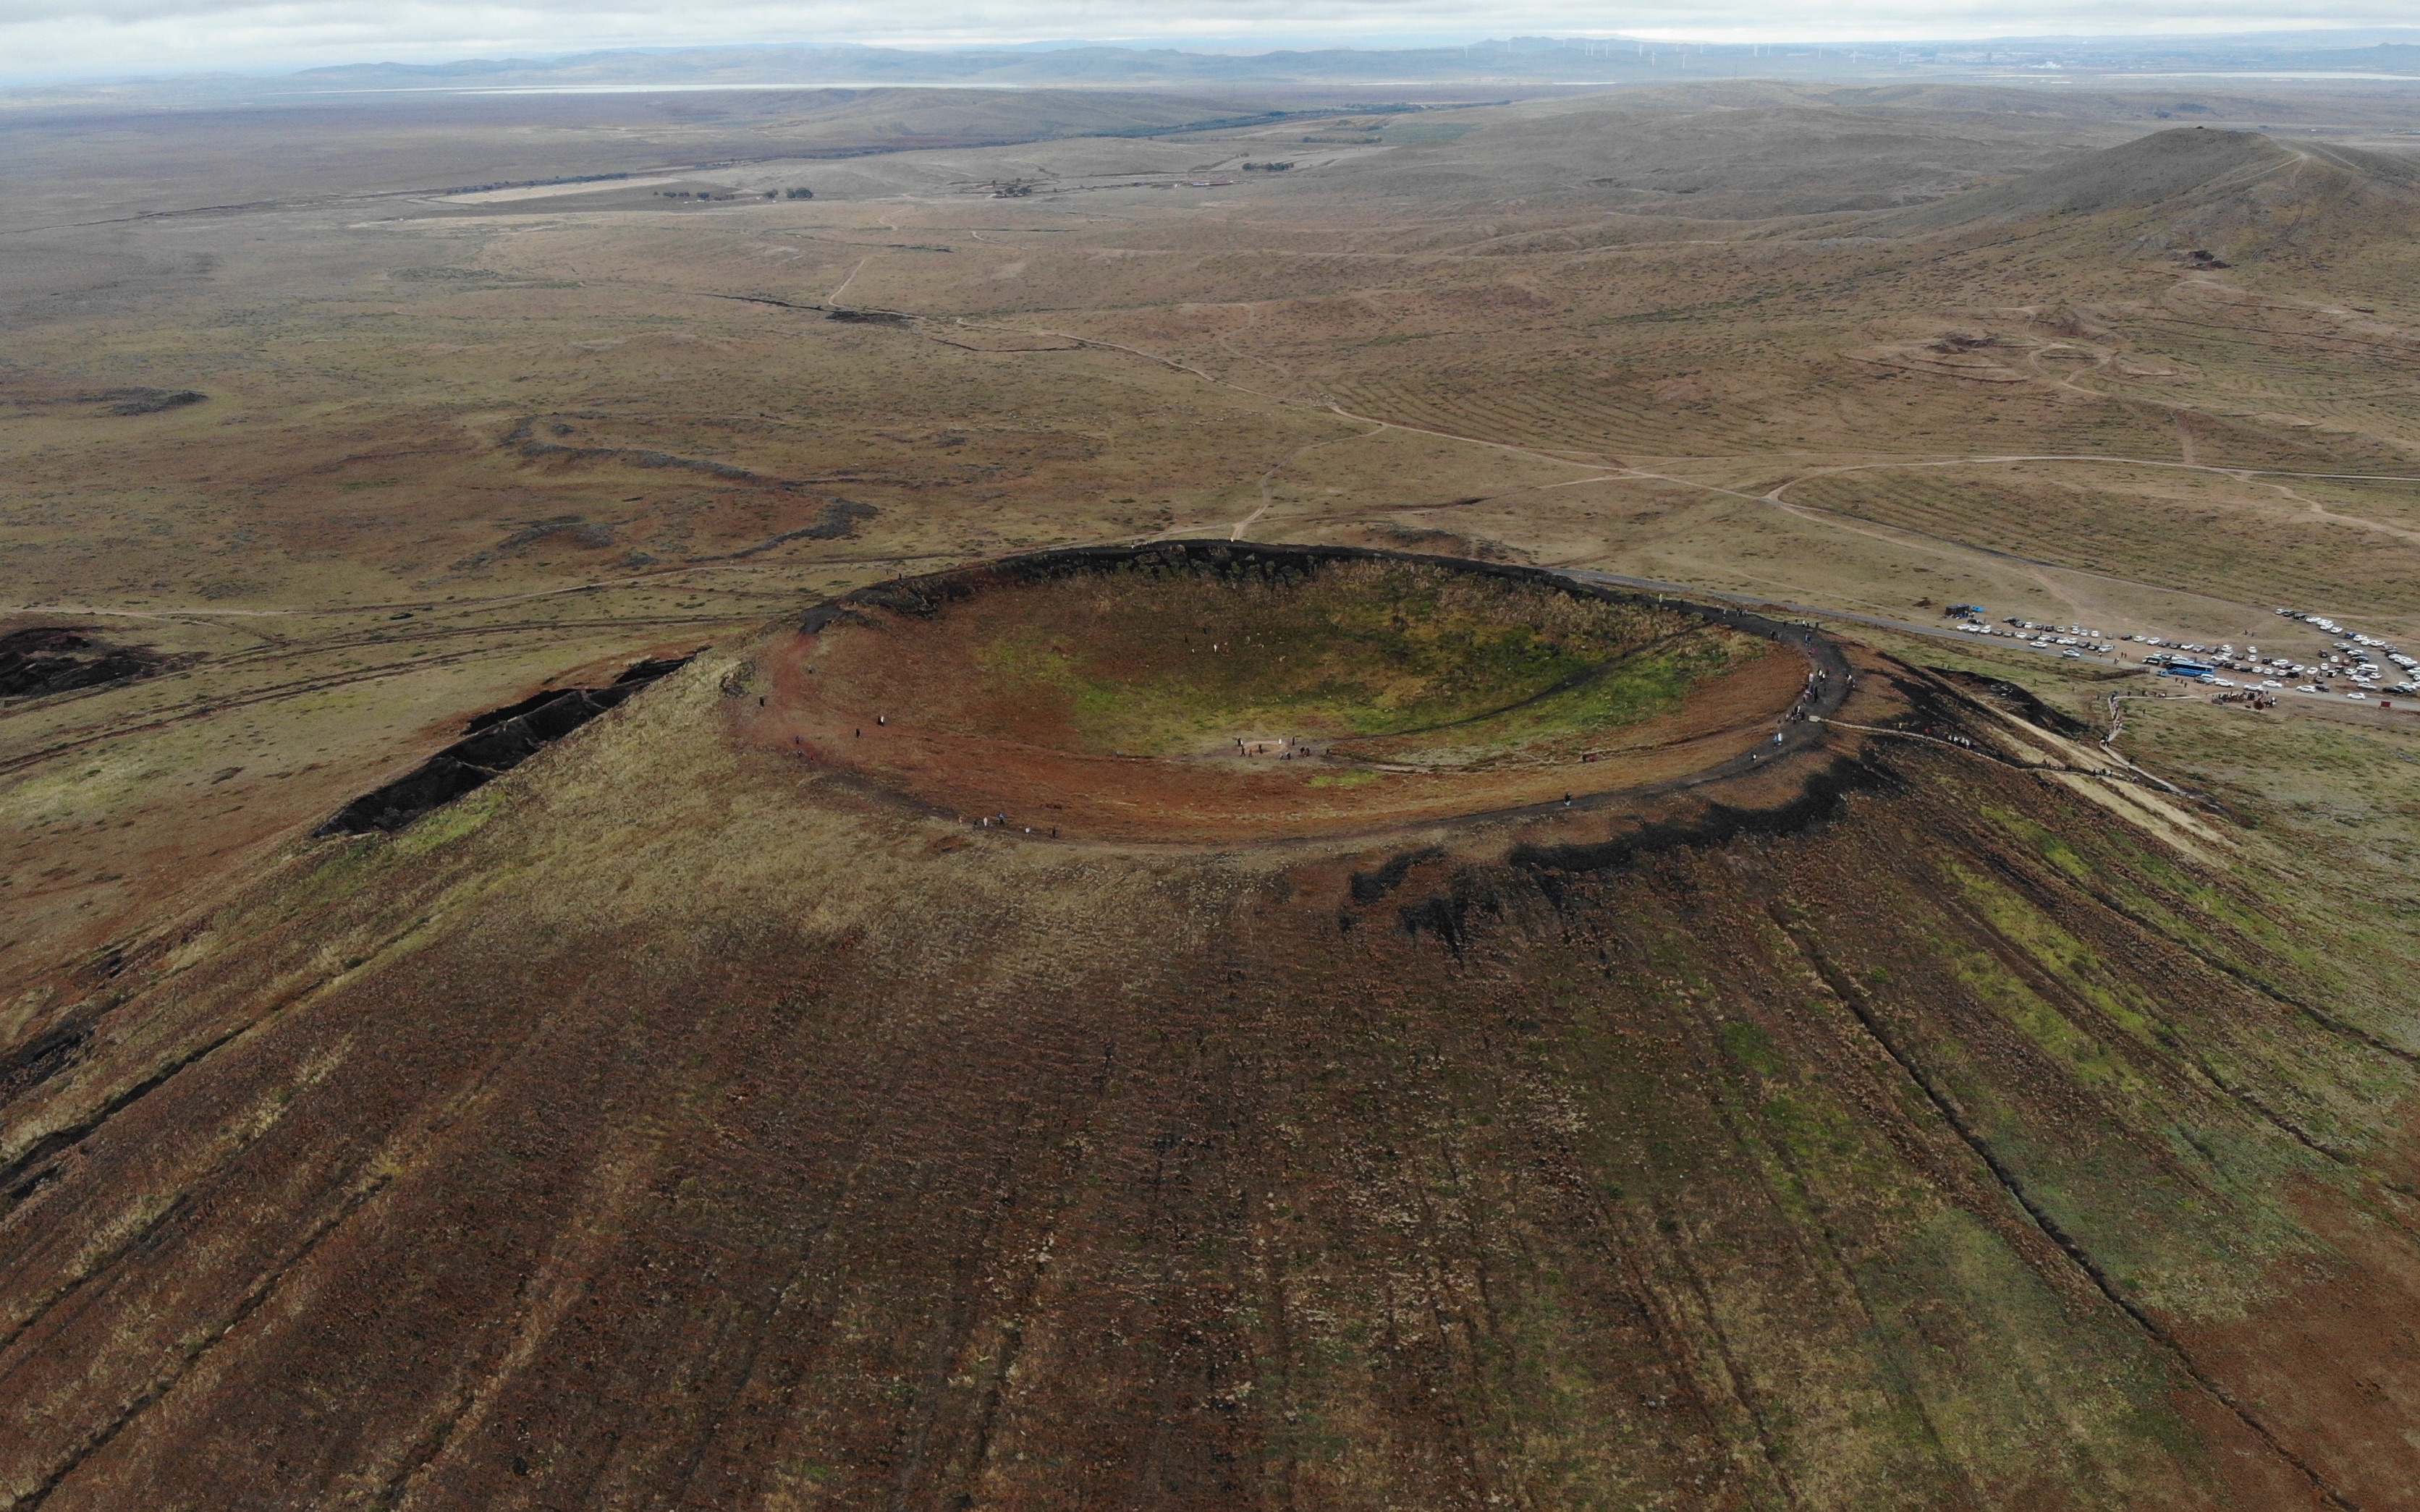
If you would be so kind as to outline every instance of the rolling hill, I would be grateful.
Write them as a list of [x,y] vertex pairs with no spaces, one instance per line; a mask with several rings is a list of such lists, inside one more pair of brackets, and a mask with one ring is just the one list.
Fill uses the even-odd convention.
[[2196,261],[2329,265],[2345,259],[2402,254],[2420,224],[2420,167],[2404,158],[2335,144],[2277,139],[2257,131],[2192,127],[2162,131],[2019,178],[1898,213],[1890,224],[1914,231],[1972,233],[2054,221],[2064,230],[2106,241],[2121,238],[2126,251],[2186,255]]

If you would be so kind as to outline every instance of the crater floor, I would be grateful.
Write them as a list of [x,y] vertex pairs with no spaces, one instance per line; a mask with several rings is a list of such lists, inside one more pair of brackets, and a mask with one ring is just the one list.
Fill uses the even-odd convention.
[[1592,589],[1528,570],[1346,549],[1176,542],[1140,548],[1055,553],[863,591],[819,608],[768,671],[769,690],[745,733],[974,824],[987,820],[1047,837],[1207,841],[1363,831],[1632,792],[1759,760],[1823,676],[1792,630],[1751,616]]

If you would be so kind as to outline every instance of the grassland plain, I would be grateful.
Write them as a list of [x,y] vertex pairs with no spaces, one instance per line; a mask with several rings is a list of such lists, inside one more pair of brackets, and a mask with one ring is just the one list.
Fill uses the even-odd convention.
[[[2317,649],[2285,601],[2408,643],[2420,462],[2410,98],[2392,90],[2133,95],[1740,85],[1475,107],[1421,118],[1065,140],[1196,118],[1186,102],[980,101],[985,147],[952,100],[545,104],[546,129],[511,115],[245,115],[142,165],[161,121],[42,123],[39,192],[11,202],[0,542],[8,617],[163,652],[157,676],[11,704],[0,717],[2,1491],[22,1504],[473,1505],[1237,1504],[2393,1506],[2412,1504],[2414,831],[2420,740],[2405,731],[2146,698],[2145,679],[1874,629],[1850,731],[1718,794],[1326,847],[1034,845],[910,812],[752,724],[787,615],[857,585],[1055,545],[1249,535],[1584,567],[1908,620],[1951,601],[2108,630]],[[334,809],[452,740],[475,711],[705,646],[691,668],[473,796],[393,837],[305,843]],[[1238,696],[1156,716],[1099,698],[1097,651],[995,640],[1000,669],[1063,690],[1111,748],[1265,712]],[[2113,757],[1925,664],[2026,684],[2188,796],[2077,774]],[[628,170],[728,201],[626,190],[470,202],[433,188]]]

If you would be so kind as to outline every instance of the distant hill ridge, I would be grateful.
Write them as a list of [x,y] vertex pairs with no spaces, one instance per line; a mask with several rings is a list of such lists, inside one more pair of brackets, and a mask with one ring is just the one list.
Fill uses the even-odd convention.
[[2014,179],[1887,215],[1883,224],[1917,234],[1962,233],[2057,218],[2119,255],[2188,255],[2206,268],[2249,259],[2324,263],[2374,251],[2384,256],[2420,233],[2420,164],[2397,156],[2342,146],[2274,137],[2257,131],[2188,127],[2163,131]]
[[471,85],[526,85],[836,83],[1139,84],[1201,82],[1447,82],[1497,80],[1684,83],[1744,77],[1780,79],[1935,78],[2030,67],[2063,69],[2286,68],[2420,73],[2420,33],[2407,29],[2350,34],[2283,34],[2266,37],[1995,39],[1983,42],[1811,44],[1683,44],[1639,39],[1522,37],[1450,45],[1373,48],[1313,45],[1233,52],[1107,44],[951,50],[917,50],[855,45],[771,45],[602,51],[555,57],[457,60],[435,64],[369,63],[313,69],[289,77],[290,85],[425,86],[450,81]]
[[2058,213],[2092,213],[2155,204],[2223,180],[2254,178],[2297,162],[2296,156],[2259,132],[2187,127],[2157,132],[2004,184],[1956,196],[1908,212],[1902,219],[1913,227],[1944,228],[1992,220],[2014,220]]

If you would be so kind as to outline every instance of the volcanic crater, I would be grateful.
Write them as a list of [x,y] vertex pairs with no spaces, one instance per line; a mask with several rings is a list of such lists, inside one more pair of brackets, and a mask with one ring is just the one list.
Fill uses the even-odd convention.
[[763,669],[768,688],[746,717],[746,734],[960,819],[1052,838],[1213,841],[1329,834],[1599,801],[1751,767],[1808,731],[1796,718],[1844,694],[1846,665],[1820,637],[1753,615],[1593,588],[1533,569],[1352,548],[1179,542],[1047,553],[866,589],[817,607]]

